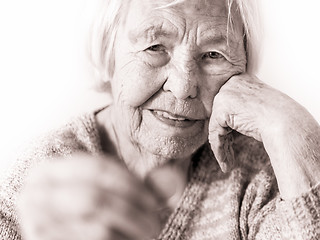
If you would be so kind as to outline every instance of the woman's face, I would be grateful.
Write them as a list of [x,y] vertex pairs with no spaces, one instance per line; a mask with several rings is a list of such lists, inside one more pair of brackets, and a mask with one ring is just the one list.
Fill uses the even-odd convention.
[[204,144],[208,136],[208,122],[211,115],[213,100],[220,88],[231,76],[245,71],[246,63],[246,56],[243,41],[243,31],[240,19],[235,13],[231,25],[227,27],[227,10],[225,0],[190,0],[168,7],[161,8],[171,0],[158,1],[148,0],[133,0],[128,7],[128,14],[119,29],[115,44],[115,69],[114,76],[111,82],[114,101],[115,115],[118,125],[117,130],[128,136],[140,150],[149,152],[167,159],[188,157]]

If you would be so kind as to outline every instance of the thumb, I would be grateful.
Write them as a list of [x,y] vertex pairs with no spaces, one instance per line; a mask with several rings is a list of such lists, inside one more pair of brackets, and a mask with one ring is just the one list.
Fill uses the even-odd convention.
[[163,204],[168,207],[172,210],[176,207],[184,191],[187,181],[186,177],[182,170],[176,166],[171,164],[166,164],[166,165],[159,167],[155,169],[150,173],[148,175],[145,180],[149,186],[151,186],[161,197]]
[[232,129],[228,127],[222,127],[213,116],[210,118],[209,127],[209,134],[208,139],[211,146],[211,148],[220,167],[223,172],[227,172],[231,170],[234,164],[233,138]]

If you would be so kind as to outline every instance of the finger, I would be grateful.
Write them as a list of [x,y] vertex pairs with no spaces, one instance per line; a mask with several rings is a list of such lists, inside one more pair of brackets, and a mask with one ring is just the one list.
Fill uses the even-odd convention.
[[99,180],[98,186],[100,190],[101,195],[103,195],[107,197],[111,195],[115,196],[119,196],[119,198],[127,199],[133,205],[137,208],[143,211],[151,211],[158,208],[159,205],[161,205],[161,199],[156,195],[149,189],[140,182],[133,178],[126,176],[121,177],[123,178],[115,178],[119,181],[114,181],[114,179],[109,179],[115,176],[102,176]]
[[[154,212],[144,212],[132,205],[131,202],[116,195],[109,195],[103,199],[100,199],[100,204],[93,205],[93,203],[85,209],[74,209],[75,200],[64,197],[65,200],[62,205],[55,201],[46,205],[40,206],[40,209],[33,209],[32,214],[32,219],[25,221],[28,225],[24,224],[24,232],[28,231],[28,236],[35,236],[26,239],[90,239],[94,240],[109,239],[116,239],[113,237],[108,238],[109,235],[113,236],[113,230],[117,230],[118,233],[123,232],[122,236],[131,236],[127,239],[142,239],[156,236],[160,230],[160,223]],[[61,195],[63,193],[58,191],[55,194]],[[85,195],[81,198],[91,198]],[[80,196],[76,198],[81,199]]]
[[232,129],[231,129],[227,127],[223,127],[219,124],[214,116],[212,116],[209,123],[209,137],[208,137],[211,148],[217,160],[220,167],[223,172],[227,172],[231,170],[234,164],[234,163],[233,140]]
[[[72,158],[69,162],[69,170],[65,175],[67,179],[62,179],[63,185],[67,182],[76,182],[77,184],[90,185],[90,184],[98,188],[103,192],[104,191],[114,194],[120,195],[124,198],[131,199],[131,201],[136,203],[136,207],[140,207],[142,209],[152,209],[157,208],[161,199],[145,185],[117,160],[109,156],[92,157],[84,155],[79,155],[76,159]],[[70,173],[70,169],[73,169],[71,175]],[[65,171],[60,169],[58,172]],[[79,167],[76,165],[82,165]],[[62,176],[58,176],[59,179]]]
[[108,202],[106,207],[98,213],[101,219],[101,222],[105,224],[108,229],[114,230],[119,233],[123,236],[128,236],[132,239],[144,239],[156,236],[160,231],[160,222],[156,215],[152,212],[145,212],[140,210],[136,208],[126,199],[119,198],[116,196],[112,196],[112,200],[110,197],[109,200],[113,203]]
[[129,236],[128,236],[116,229],[111,229],[108,234],[108,236],[103,240],[133,240],[133,238]]
[[154,191],[160,193],[163,201],[163,206],[168,207],[172,210],[176,207],[183,193],[187,183],[187,180],[183,170],[172,164],[167,164],[157,168],[150,172],[146,177],[145,181],[150,187],[154,189]]
[[100,157],[102,158],[94,159],[98,161],[98,167],[99,171],[95,174],[94,178],[94,183],[101,191],[105,191],[120,195],[124,198],[131,199],[132,202],[136,202],[136,207],[139,207],[143,209],[152,209],[157,208],[161,201],[161,197],[150,189],[139,179],[130,172],[129,172],[127,168],[121,165],[118,161],[111,158],[110,160],[108,157]]

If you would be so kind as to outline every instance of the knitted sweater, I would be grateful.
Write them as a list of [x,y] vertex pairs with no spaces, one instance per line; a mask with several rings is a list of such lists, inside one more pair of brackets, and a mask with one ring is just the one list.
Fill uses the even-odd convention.
[[[261,143],[247,137],[241,136],[235,139],[235,153],[237,165],[231,172],[226,174],[221,171],[212,153],[208,144],[204,145],[193,158],[191,166],[192,175],[177,207],[170,216],[158,239],[168,240],[173,239],[204,240],[209,239],[261,239],[265,240],[286,239],[320,239],[320,185],[313,188],[308,192],[295,199],[288,201],[281,200],[274,174],[267,155]],[[75,119],[68,124],[35,143],[36,147],[22,155],[5,180],[0,185],[0,240],[16,240],[21,239],[19,231],[19,220],[16,213],[16,203],[18,194],[30,169],[45,159],[49,159],[56,156],[66,156],[79,151],[83,151],[94,155],[102,152],[96,121],[94,112]]]

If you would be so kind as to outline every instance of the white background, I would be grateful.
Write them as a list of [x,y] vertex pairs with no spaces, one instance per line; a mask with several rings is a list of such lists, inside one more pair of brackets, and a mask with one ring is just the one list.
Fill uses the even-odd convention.
[[[96,0],[0,0],[0,79],[1,83],[0,92],[0,173],[11,163],[11,155],[19,150],[19,146],[48,129],[56,127],[78,113],[104,105],[108,100],[107,96],[94,94],[92,90],[88,90],[91,85],[90,73],[88,69],[85,55],[86,43],[86,36],[95,8]],[[263,56],[258,76],[264,81],[288,94],[303,105],[320,121],[320,78],[318,74],[320,67],[320,32],[318,24],[320,20],[319,5],[318,0],[260,0],[261,4],[264,27],[264,41],[262,47]]]

